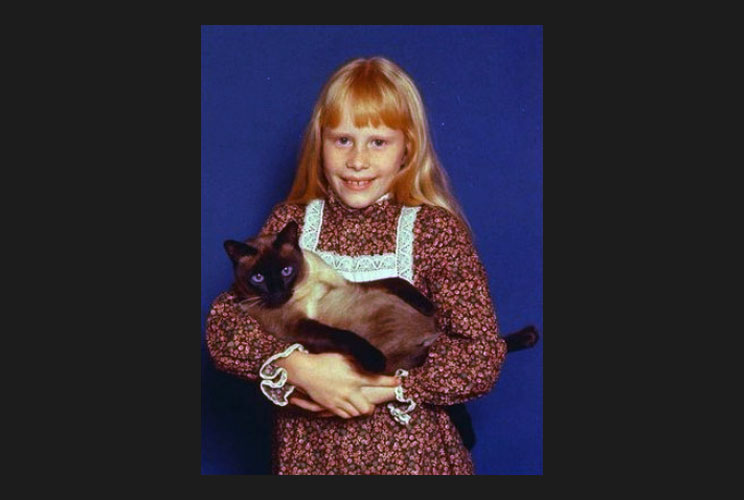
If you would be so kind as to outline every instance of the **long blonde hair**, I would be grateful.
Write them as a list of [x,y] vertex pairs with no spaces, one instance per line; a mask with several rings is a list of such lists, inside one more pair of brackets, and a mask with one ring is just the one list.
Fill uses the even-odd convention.
[[312,199],[325,196],[330,188],[322,169],[322,127],[335,128],[340,122],[345,104],[349,104],[355,126],[360,127],[370,125],[376,127],[383,123],[390,128],[404,131],[407,147],[407,161],[393,181],[390,191],[395,202],[409,206],[417,206],[425,204],[441,207],[458,217],[469,228],[467,220],[459,204],[452,193],[448,176],[438,160],[431,142],[423,101],[412,79],[396,64],[381,56],[367,59],[360,58],[349,61],[336,70],[324,86],[315,105],[310,122],[306,128],[300,152],[298,168],[287,201],[294,203],[305,203]]

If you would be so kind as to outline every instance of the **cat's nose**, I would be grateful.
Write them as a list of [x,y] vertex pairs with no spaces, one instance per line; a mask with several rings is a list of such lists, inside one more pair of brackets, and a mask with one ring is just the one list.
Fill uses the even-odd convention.
[[268,296],[267,302],[271,307],[275,307],[281,305],[286,302],[288,298],[285,293],[273,293]]

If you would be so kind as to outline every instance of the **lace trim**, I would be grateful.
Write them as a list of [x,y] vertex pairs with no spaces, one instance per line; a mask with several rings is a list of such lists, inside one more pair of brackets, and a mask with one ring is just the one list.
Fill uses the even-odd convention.
[[[411,417],[410,413],[417,407],[416,403],[410,398],[406,398],[404,394],[405,391],[401,384],[394,389],[397,402],[408,404],[408,407],[404,410],[397,407],[392,402],[388,403],[387,407],[393,417],[399,424],[408,426],[410,423]],[[407,370],[402,369],[398,369],[394,375],[401,378],[407,377],[409,375]]]
[[415,220],[420,207],[411,207],[403,206],[398,220],[397,237],[397,245],[396,249],[397,257],[397,267],[399,276],[413,284],[413,229]]
[[322,251],[315,251],[326,263],[343,276],[350,281],[357,282],[362,282],[393,277],[397,277],[396,258],[396,254],[392,253],[375,255],[365,255],[354,257],[336,254],[332,252]]
[[307,353],[308,351],[301,344],[295,343],[282,352],[274,355],[267,359],[260,368],[259,373],[262,380],[260,384],[260,389],[267,398],[279,406],[286,406],[288,403],[288,398],[295,388],[293,385],[289,384],[285,386],[288,375],[286,369],[270,364],[278,359],[287,357],[296,350]]
[[317,250],[317,246],[322,223],[324,200],[316,199],[309,202],[306,209],[300,244],[302,249],[312,251],[318,255],[330,266],[348,280],[356,282],[362,282],[394,277],[402,277],[413,284],[413,228],[419,207],[402,207],[398,220],[396,240],[396,252],[392,253],[371,255],[351,256],[340,255],[333,252]]
[[315,252],[318,242],[322,221],[324,202],[322,199],[314,199],[309,202],[306,207],[302,232],[299,242],[302,249],[306,249]]

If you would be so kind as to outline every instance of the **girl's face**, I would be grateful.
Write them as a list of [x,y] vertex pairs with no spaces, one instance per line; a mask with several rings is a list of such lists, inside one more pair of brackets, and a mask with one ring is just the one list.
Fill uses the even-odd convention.
[[323,166],[326,178],[337,197],[347,206],[353,208],[364,208],[372,204],[388,192],[396,175],[405,161],[406,153],[405,137],[402,131],[389,128],[383,124],[378,127],[367,126],[360,128],[355,126],[348,113],[344,113],[341,121],[336,128],[324,128],[322,142]]

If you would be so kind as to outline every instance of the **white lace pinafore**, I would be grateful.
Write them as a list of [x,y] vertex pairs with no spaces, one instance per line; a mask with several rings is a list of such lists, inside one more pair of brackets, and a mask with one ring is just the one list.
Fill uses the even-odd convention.
[[417,213],[421,207],[402,207],[398,220],[395,252],[377,255],[363,255],[355,257],[337,254],[317,249],[322,224],[325,201],[320,198],[309,202],[306,208],[304,219],[304,225],[299,242],[302,249],[316,253],[328,264],[350,281],[357,282],[363,282],[395,277],[399,277],[413,283],[413,228]]

